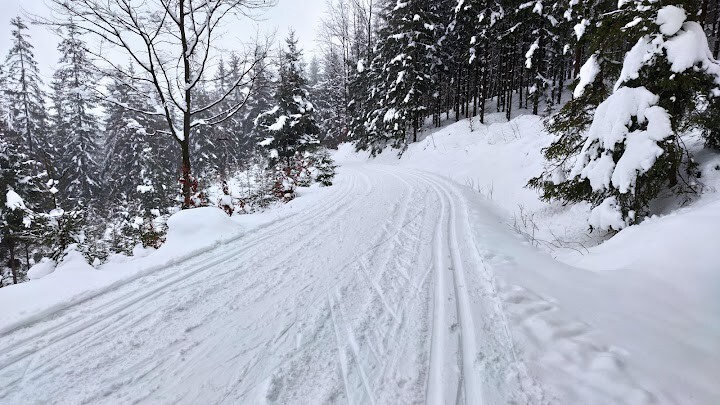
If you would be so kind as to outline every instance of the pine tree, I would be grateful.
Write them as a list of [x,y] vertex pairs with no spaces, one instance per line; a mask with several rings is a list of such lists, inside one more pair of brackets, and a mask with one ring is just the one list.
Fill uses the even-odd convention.
[[[371,139],[370,143],[383,144],[389,142],[392,146],[404,149],[410,141],[416,141],[418,132],[433,103],[427,96],[433,88],[433,74],[437,41],[444,31],[439,11],[445,3],[426,0],[415,0],[405,2],[387,1],[385,7],[386,26],[379,33],[380,40],[371,66],[373,78],[370,101],[376,103],[377,107],[368,114],[365,126]],[[413,135],[407,139],[408,131]]]
[[[17,140],[21,139],[20,135],[15,135],[4,121],[0,121],[0,249],[9,264],[13,285],[26,280],[26,272],[32,264],[29,255],[32,246],[39,246],[42,242],[44,227],[44,218],[42,210],[50,194],[47,188],[48,183],[46,173],[38,162],[33,160],[23,152],[24,146],[13,142],[13,139]],[[24,246],[26,263],[24,270],[21,264],[20,253]],[[0,287],[6,276],[1,274]]]
[[23,144],[29,155],[37,159],[47,160],[43,153],[47,145],[48,119],[45,106],[45,96],[42,89],[43,84],[33,52],[33,47],[29,41],[27,30],[27,26],[19,16],[10,21],[12,28],[12,47],[9,51],[5,61],[1,91],[5,94],[5,101],[9,108],[9,121],[13,128],[23,139]]
[[[214,179],[223,168],[220,157],[222,152],[223,143],[220,139],[224,139],[225,134],[218,132],[216,126],[200,125],[195,129],[193,138],[191,140],[191,153],[194,157],[195,173],[196,179]],[[198,103],[202,105],[207,105],[213,97],[212,90],[207,86],[203,84],[198,87],[195,96]],[[211,111],[206,114],[195,118],[197,119],[204,119],[209,118]]]
[[[489,96],[488,92],[489,74],[493,60],[491,49],[492,45],[496,43],[499,35],[497,28],[504,15],[504,8],[494,0],[457,0],[445,37],[440,45],[440,59],[436,62],[441,68],[439,72],[439,81],[442,92],[443,78],[452,77],[453,72],[466,70],[473,76],[474,81],[473,90],[474,94],[473,115],[479,115],[481,122],[484,122],[486,100]],[[436,110],[436,125],[440,123],[442,107],[438,106]],[[440,96],[437,102],[442,103]]]
[[315,101],[320,129],[320,140],[325,146],[333,147],[345,141],[348,128],[347,103],[347,84],[345,80],[345,68],[339,55],[333,47],[324,57],[322,71],[317,74],[317,80],[311,89],[311,95]]
[[[170,205],[170,194],[166,191],[167,185],[174,184],[174,172],[162,163],[165,150],[170,146],[168,141],[158,136],[157,131],[164,124],[156,118],[142,112],[150,110],[151,101],[141,95],[137,90],[142,88],[141,83],[127,83],[117,77],[109,87],[110,98],[104,103],[106,116],[105,123],[105,132],[106,136],[104,148],[105,154],[102,176],[105,194],[109,199],[108,206],[125,205],[138,205],[138,209],[142,212],[153,209],[167,209]],[[148,207],[138,204],[148,191],[153,189],[155,201]]]
[[315,107],[308,99],[309,95],[303,74],[302,59],[302,54],[297,45],[297,39],[292,31],[286,41],[287,49],[282,50],[279,62],[279,80],[275,94],[275,107],[259,115],[256,120],[256,126],[265,138],[261,143],[268,151],[272,167],[278,164],[288,167],[293,166],[293,160],[306,154],[317,148],[319,129],[314,117]]
[[375,94],[371,93],[372,72],[369,68],[368,60],[371,55],[367,55],[368,58],[361,58],[351,70],[348,85],[348,98],[347,113],[349,117],[349,137],[355,144],[357,150],[372,150],[373,154],[381,149],[373,143],[366,126],[369,115],[376,105],[372,100]]
[[[242,128],[243,118],[241,114],[237,114],[213,127],[203,129],[213,141],[216,148],[216,155],[218,160],[215,166],[217,169],[215,174],[221,179],[225,179],[240,166],[244,156],[243,151],[243,139],[245,135]],[[219,99],[227,92],[233,82],[238,79],[236,73],[239,68],[239,62],[237,55],[233,55],[230,65],[226,65],[221,58],[218,69],[213,81],[212,98]],[[229,95],[221,104],[220,109],[229,110],[233,106],[246,101],[247,94],[238,90]]]
[[55,133],[53,137],[54,146],[59,152],[56,163],[62,193],[68,200],[79,201],[88,201],[97,194],[100,185],[98,180],[99,174],[98,165],[100,129],[95,111],[97,107],[94,94],[95,79],[92,64],[88,57],[76,26],[70,22],[67,27],[67,32],[59,46],[61,56],[54,76],[53,87],[54,92],[53,97],[55,113],[54,119]]
[[[254,77],[253,88],[242,114],[236,118],[237,122],[235,126],[236,136],[239,143],[238,147],[242,158],[248,159],[255,151],[258,142],[262,140],[260,131],[255,127],[255,122],[259,115],[272,107],[274,103],[274,97],[275,85],[270,74],[269,67],[264,59],[259,58],[261,50],[256,47],[255,54],[258,62],[253,68],[252,76]],[[240,71],[238,55],[233,55],[228,67],[231,80],[237,80],[237,76]],[[246,95],[235,92],[233,96],[236,100]]]

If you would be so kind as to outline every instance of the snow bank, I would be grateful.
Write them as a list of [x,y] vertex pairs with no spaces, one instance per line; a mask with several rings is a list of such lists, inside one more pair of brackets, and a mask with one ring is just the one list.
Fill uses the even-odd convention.
[[88,264],[82,254],[72,248],[56,269],[53,261],[44,261],[31,268],[29,275],[31,282],[10,286],[0,289],[0,306],[13,310],[0,312],[0,334],[40,319],[48,315],[91,298],[125,283],[157,270],[191,258],[207,251],[218,245],[232,241],[241,236],[244,228],[218,208],[206,207],[182,211],[171,216],[168,222],[168,231],[166,243],[156,251],[145,251],[138,257],[129,258],[121,255],[115,255],[106,263],[96,268]]
[[238,235],[241,230],[238,224],[231,220],[225,212],[215,207],[204,207],[181,211],[171,216],[167,221],[168,229],[166,242],[159,250],[164,251],[180,251],[191,249],[206,248],[226,239]]
[[57,265],[55,261],[48,258],[42,258],[40,262],[34,265],[29,269],[27,274],[29,279],[34,280],[39,279],[46,276],[54,271]]
[[168,231],[165,243],[158,250],[136,247],[131,257],[119,254],[112,255],[105,264],[95,267],[88,264],[79,252],[72,250],[57,267],[55,262],[46,260],[35,265],[29,272],[30,282],[0,288],[0,307],[12,309],[0,312],[0,335],[42,319],[54,313],[112,290],[127,283],[203,254],[219,246],[231,243],[253,231],[259,229],[320,204],[324,195],[330,189],[315,186],[297,189],[297,199],[264,212],[230,217],[219,208],[206,207],[180,211],[167,220]]

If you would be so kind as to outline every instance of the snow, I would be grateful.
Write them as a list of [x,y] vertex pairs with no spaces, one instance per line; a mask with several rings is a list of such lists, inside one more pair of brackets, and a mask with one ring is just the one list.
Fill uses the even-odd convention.
[[577,40],[579,41],[585,33],[586,29],[590,22],[585,19],[582,20],[582,21],[574,26],[574,30],[576,37]]
[[25,210],[26,208],[25,204],[21,196],[16,193],[13,189],[8,189],[6,196],[6,201],[5,205],[7,209],[14,210],[18,209]]
[[526,62],[525,63],[525,67],[528,69],[532,68],[532,58],[535,52],[539,47],[539,39],[538,39],[534,42],[533,42],[528,50],[525,55]]
[[702,28],[698,23],[689,21],[685,22],[685,11],[675,6],[665,6],[658,13],[656,21],[661,32],[668,37],[647,35],[640,39],[632,49],[626,54],[621,73],[615,86],[615,90],[628,81],[639,77],[639,69],[656,57],[664,54],[671,66],[671,70],[676,73],[681,73],[693,67],[698,66],[707,73],[715,77],[715,81],[720,85],[720,65],[713,57],[708,45],[707,38]]
[[[185,260],[232,240],[242,234],[243,228],[232,220],[221,210],[217,208],[208,207],[182,211],[170,217],[167,224],[169,228],[166,243],[154,254],[132,261],[133,266],[128,266],[129,261],[118,255],[112,260],[96,269],[89,265],[80,253],[72,248],[54,270],[54,263],[45,261],[33,267],[30,272],[31,282],[12,286],[0,292],[0,305],[12,305],[15,310],[0,312],[0,334],[32,322],[49,314],[84,301],[133,279],[180,261]],[[29,293],[33,296],[32,300],[25,299]]]
[[[424,141],[412,145],[399,161],[393,153],[384,153],[373,162],[437,173],[474,190],[474,194],[485,199],[489,207],[477,202],[469,206],[475,229],[475,240],[497,277],[511,333],[531,375],[537,376],[540,385],[561,391],[559,403],[719,403],[720,395],[714,376],[720,375],[720,308],[716,304],[720,283],[714,248],[720,237],[720,172],[714,168],[720,164],[720,156],[702,156],[701,170],[709,192],[690,206],[648,219],[639,225],[626,227],[610,198],[594,210],[583,204],[564,206],[539,202],[535,193],[523,187],[529,178],[538,174],[542,159],[537,151],[551,141],[537,117],[519,117],[508,123],[496,123],[497,115],[491,113],[488,125],[463,121],[428,134]],[[343,145],[336,157],[347,164],[366,162],[366,157]],[[587,226],[622,230],[611,239],[599,238],[597,230],[587,235]],[[582,358],[593,364],[586,370],[572,359]],[[614,391],[615,397],[603,399],[602,390]],[[523,245],[517,245],[517,230],[522,231]],[[654,120],[658,110],[645,115],[646,120]],[[506,233],[490,224],[506,224]],[[629,388],[628,383],[644,387],[640,390]],[[495,219],[486,218],[489,211],[497,214]],[[521,214],[530,225],[522,226]],[[465,189],[468,202],[472,193]],[[551,255],[538,253],[537,247]]]
[[583,95],[586,86],[593,83],[600,72],[600,67],[597,59],[598,55],[594,53],[585,63],[581,68],[579,74],[579,81],[573,92],[573,96],[577,98]]
[[717,63],[713,58],[708,46],[707,38],[701,26],[694,22],[683,23],[682,30],[677,35],[670,39],[663,45],[667,53],[667,58],[670,62],[672,71],[678,73],[683,72],[698,64],[717,77],[720,73],[720,68]]
[[267,130],[274,131],[279,131],[283,129],[288,118],[286,115],[282,115],[277,118],[276,122],[269,126]]
[[[506,124],[499,114],[488,114],[486,124],[466,120],[427,132],[400,157],[389,149],[374,160],[344,144],[334,156],[341,166],[333,187],[300,189],[297,200],[263,213],[230,218],[216,208],[187,210],[171,217],[167,243],[157,251],[138,250],[138,258],[117,257],[96,269],[86,264],[79,253],[72,251],[53,273],[27,283],[0,289],[0,306],[14,309],[0,313],[0,398],[7,403],[458,403],[565,403],[572,404],[719,403],[716,375],[720,375],[720,306],[720,273],[714,265],[720,226],[720,187],[719,155],[697,156],[709,191],[693,204],[626,228],[610,240],[588,232],[586,218],[612,224],[612,200],[601,205],[608,210],[591,212],[587,204],[566,206],[541,202],[524,184],[544,167],[540,152],[551,140],[538,116],[521,116]],[[660,122],[650,96],[635,89],[638,112],[648,122]]]
[[683,8],[673,5],[668,5],[661,8],[658,12],[655,22],[659,27],[660,32],[664,35],[669,36],[675,35],[679,31],[686,19],[686,14]]
[[[644,87],[635,88],[623,87],[616,91],[598,106],[579,158],[570,173],[571,178],[577,176],[588,179],[593,190],[598,191],[608,189],[611,183],[623,193],[633,191],[637,176],[646,172],[651,168],[657,158],[662,154],[662,150],[657,144],[673,134],[670,119],[667,112],[662,108],[655,105],[659,98]],[[617,144],[625,144],[625,150],[617,163],[611,153]],[[629,131],[633,116],[637,118],[638,125],[645,124],[646,128]]]
[[32,266],[28,271],[28,278],[32,280],[39,279],[46,276],[54,271],[57,265],[55,261],[48,258],[42,258],[40,262]]
[[592,209],[588,221],[589,225],[596,229],[607,229],[620,230],[626,227],[627,225],[623,219],[616,196],[606,198],[600,205]]

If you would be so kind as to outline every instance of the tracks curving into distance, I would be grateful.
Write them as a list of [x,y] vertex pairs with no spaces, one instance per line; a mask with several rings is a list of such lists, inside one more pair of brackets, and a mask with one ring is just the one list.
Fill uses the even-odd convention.
[[528,378],[519,364],[490,268],[485,264],[473,238],[464,195],[455,184],[429,174],[393,166],[367,165],[342,167],[336,186],[326,189],[320,204],[280,219],[186,261],[147,273],[28,325],[1,334],[0,373],[0,403],[353,403],[446,403],[493,404],[514,401],[534,403],[524,390]]

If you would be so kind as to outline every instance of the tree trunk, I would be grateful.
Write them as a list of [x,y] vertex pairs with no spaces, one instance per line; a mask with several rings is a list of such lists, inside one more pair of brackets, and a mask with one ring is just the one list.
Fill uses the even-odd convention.
[[577,77],[579,74],[580,70],[582,66],[582,47],[579,43],[575,45],[574,51],[573,74],[573,78]]
[[25,248],[25,253],[26,263],[27,269],[30,269],[30,261],[29,244],[27,243],[26,242],[24,246]]
[[13,279],[13,284],[18,284],[18,275],[15,256],[15,242],[11,240],[10,240],[8,244],[9,244],[10,257],[10,265],[12,273]]
[[716,21],[720,19],[720,0],[716,1],[715,14],[715,21],[716,19],[714,35],[715,39],[714,44],[714,55],[716,59],[720,57],[720,22]]
[[705,26],[706,19],[708,7],[709,0],[703,0],[702,2],[699,20],[700,25],[704,28]]
[[460,104],[461,86],[460,79],[462,75],[462,67],[458,67],[457,75],[456,77],[455,100],[455,117],[456,121],[460,121]]
[[485,105],[487,94],[487,66],[486,62],[483,62],[483,66],[481,67],[482,81],[481,88],[480,111],[480,122],[484,124],[485,114]]
[[185,110],[183,116],[183,138],[180,143],[182,155],[183,196],[182,209],[187,209],[191,207],[192,187],[192,181],[190,157],[190,150],[189,152],[190,143],[192,100],[192,91],[189,85],[192,79],[191,70],[191,63],[188,55],[189,45],[185,30],[185,18],[187,14],[185,10],[185,1],[180,2],[179,24],[181,27],[180,34],[183,52],[184,82],[186,84],[185,95]]
[[416,116],[415,119],[413,121],[413,141],[414,143],[417,142],[418,124],[419,119]]
[[192,187],[192,181],[190,157],[189,144],[189,131],[186,131],[186,138],[180,143],[182,155],[182,183],[183,200],[182,209],[187,209],[191,207]]

